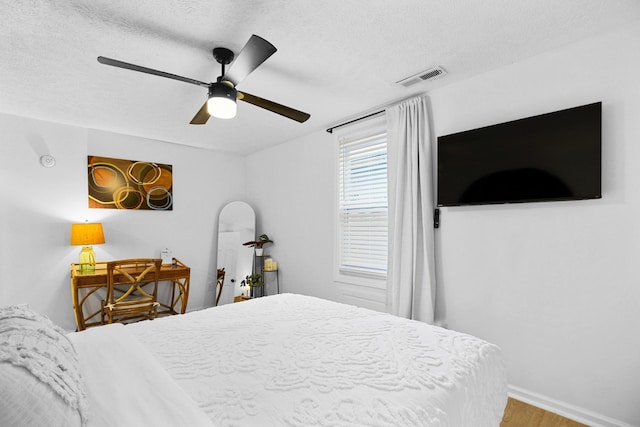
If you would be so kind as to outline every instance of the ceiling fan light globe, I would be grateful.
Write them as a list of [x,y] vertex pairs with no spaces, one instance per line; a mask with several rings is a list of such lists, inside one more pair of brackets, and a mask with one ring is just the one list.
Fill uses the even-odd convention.
[[211,85],[209,92],[209,97],[207,103],[207,110],[210,116],[222,119],[229,119],[236,116],[237,106],[236,101],[237,95],[237,91],[234,87],[221,83],[215,83]]
[[223,97],[210,97],[207,102],[207,110],[210,116],[222,119],[227,119],[234,118],[236,115],[237,107],[236,102],[227,98]]

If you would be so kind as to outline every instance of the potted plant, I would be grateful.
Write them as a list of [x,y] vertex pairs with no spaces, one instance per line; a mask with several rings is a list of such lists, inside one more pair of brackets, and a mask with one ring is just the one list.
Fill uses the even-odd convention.
[[243,243],[244,246],[253,247],[255,247],[256,255],[258,256],[262,256],[263,254],[263,245],[264,245],[268,243],[273,243],[273,242],[269,237],[267,234],[261,234],[258,239],[258,240],[255,241],[251,241]]
[[245,278],[241,283],[244,285],[249,286],[250,290],[250,295],[253,299],[253,297],[263,296],[263,290],[264,282],[262,282],[262,274],[255,273],[245,277]]

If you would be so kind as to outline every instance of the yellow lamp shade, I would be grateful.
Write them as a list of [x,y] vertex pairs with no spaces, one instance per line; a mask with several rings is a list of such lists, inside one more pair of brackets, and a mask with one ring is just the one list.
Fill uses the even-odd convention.
[[71,233],[71,245],[84,245],[82,246],[97,244],[104,244],[105,242],[102,225],[101,223],[80,223],[78,224],[72,224]]

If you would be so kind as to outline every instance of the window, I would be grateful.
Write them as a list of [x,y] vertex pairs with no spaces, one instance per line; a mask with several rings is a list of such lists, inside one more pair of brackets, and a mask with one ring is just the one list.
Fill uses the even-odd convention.
[[337,268],[340,279],[363,278],[385,280],[387,267],[388,227],[387,176],[387,144],[386,131],[377,127],[355,137],[346,135],[338,139],[338,204],[337,221],[338,227]]

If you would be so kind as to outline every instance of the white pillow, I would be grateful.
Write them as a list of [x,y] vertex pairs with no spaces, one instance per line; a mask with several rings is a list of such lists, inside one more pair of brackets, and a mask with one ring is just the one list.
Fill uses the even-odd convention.
[[22,306],[0,307],[0,425],[75,426],[85,426],[87,421],[87,402],[76,353],[71,343],[63,330],[52,323],[49,319]]

